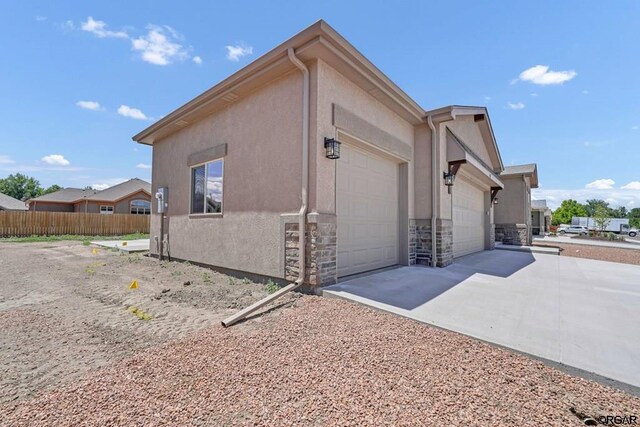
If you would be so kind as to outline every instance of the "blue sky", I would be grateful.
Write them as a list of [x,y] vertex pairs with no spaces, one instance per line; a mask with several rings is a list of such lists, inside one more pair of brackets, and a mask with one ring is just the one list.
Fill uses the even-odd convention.
[[573,1],[557,2],[365,2],[323,1],[303,5],[299,2],[181,2],[141,1],[131,2],[49,1],[17,2],[3,1],[0,17],[0,115],[0,177],[16,171],[37,177],[43,185],[83,186],[88,185],[107,186],[135,176],[150,180],[151,149],[131,142],[131,136],[322,17],[426,109],[452,104],[487,105],[505,164],[538,162],[541,188],[533,194],[555,206],[561,199],[597,197],[640,208],[640,1],[598,2]]

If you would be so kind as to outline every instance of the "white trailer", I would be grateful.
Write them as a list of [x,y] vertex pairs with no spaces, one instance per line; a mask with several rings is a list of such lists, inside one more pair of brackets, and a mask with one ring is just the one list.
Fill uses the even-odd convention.
[[[606,218],[610,221],[603,231],[617,233],[628,233],[630,229],[629,222],[629,218]],[[597,231],[601,231],[593,217],[572,217],[572,225],[575,225],[587,227],[587,229]]]

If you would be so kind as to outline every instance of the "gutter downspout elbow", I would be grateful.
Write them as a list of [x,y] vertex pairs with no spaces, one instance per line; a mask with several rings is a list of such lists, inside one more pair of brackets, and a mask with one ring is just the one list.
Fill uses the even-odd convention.
[[437,266],[437,259],[436,232],[438,212],[437,205],[438,178],[437,167],[438,163],[437,154],[438,153],[437,146],[437,139],[436,128],[433,122],[431,114],[427,118],[427,122],[431,131],[431,142],[432,146],[431,155],[432,183],[431,193],[432,197],[431,206],[432,206],[431,227],[431,252],[432,256],[431,264],[432,268]]
[[288,48],[287,54],[292,63],[303,73],[302,145],[302,165],[301,206],[299,212],[299,271],[298,278],[295,282],[288,285],[226,319],[221,322],[224,327],[230,326],[245,318],[267,304],[277,299],[281,296],[300,287],[304,282],[306,271],[306,237],[305,233],[306,215],[308,206],[309,160],[309,118],[310,81],[308,68],[295,55],[293,48]]

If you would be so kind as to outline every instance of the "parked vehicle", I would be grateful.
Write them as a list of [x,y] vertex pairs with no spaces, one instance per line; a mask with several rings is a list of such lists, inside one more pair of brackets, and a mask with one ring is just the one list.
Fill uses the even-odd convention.
[[598,227],[594,218],[588,217],[572,217],[572,225],[577,226],[581,226],[585,227],[589,230],[598,231],[611,232],[621,234],[626,234],[631,232],[628,218],[607,218],[608,222],[607,226],[603,230]]
[[640,234],[640,231],[636,230],[638,229],[631,228],[630,230],[629,228],[628,235],[631,237],[635,237]]
[[572,226],[559,227],[557,231],[557,233],[561,235],[568,234],[573,234],[586,235],[588,234],[588,230],[586,227],[577,225],[570,225]]

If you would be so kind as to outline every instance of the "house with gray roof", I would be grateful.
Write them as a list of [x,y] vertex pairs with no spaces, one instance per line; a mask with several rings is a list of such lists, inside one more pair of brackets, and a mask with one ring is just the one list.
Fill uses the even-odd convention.
[[537,165],[533,163],[521,165],[508,166],[499,174],[504,186],[495,202],[494,215],[496,241],[501,241],[505,244],[524,245],[531,245],[533,230],[532,223],[532,211],[531,188],[538,188],[538,178]]
[[80,212],[86,213],[119,214],[150,214],[151,184],[138,178],[134,178],[103,190],[71,188],[66,188],[27,201],[29,211]]
[[0,192],[0,211],[6,210],[17,211],[22,211],[27,210],[26,204],[19,200],[4,194]]

